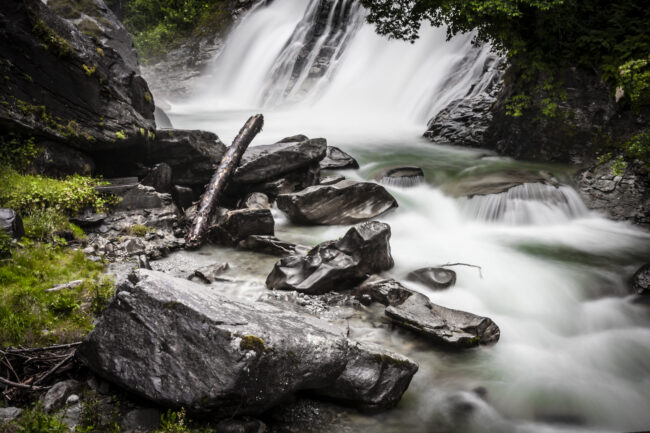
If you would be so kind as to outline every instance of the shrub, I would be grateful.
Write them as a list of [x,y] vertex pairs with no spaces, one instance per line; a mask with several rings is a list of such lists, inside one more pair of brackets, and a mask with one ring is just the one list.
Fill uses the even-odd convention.
[[145,225],[139,224],[132,226],[129,230],[131,234],[135,236],[142,237],[144,236],[151,231],[151,228]]
[[85,234],[81,228],[69,222],[68,217],[53,208],[46,209],[38,209],[27,214],[23,220],[25,229],[25,233],[28,238],[36,241],[66,243],[63,241],[70,238],[79,239],[85,239]]
[[44,410],[42,403],[40,401],[31,408],[24,411],[18,420],[9,425],[7,431],[14,431],[17,433],[65,433],[69,431],[68,427],[59,416],[47,414]]

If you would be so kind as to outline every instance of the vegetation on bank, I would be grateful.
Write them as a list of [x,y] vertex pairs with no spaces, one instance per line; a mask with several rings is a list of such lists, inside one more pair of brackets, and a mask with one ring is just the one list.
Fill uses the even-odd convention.
[[180,45],[190,38],[197,38],[203,35],[219,34],[227,29],[231,23],[233,6],[234,2],[230,0],[107,0],[107,4],[120,15],[125,26],[133,36],[138,53],[141,59],[145,64],[162,56],[170,50]]
[[[603,2],[595,0],[399,0],[360,0],[369,11],[368,21],[374,24],[378,33],[394,38],[413,41],[417,38],[421,23],[427,21],[436,26],[447,25],[448,38],[463,32],[475,32],[475,42],[489,43],[498,51],[508,57],[510,70],[506,77],[514,92],[506,106],[508,114],[516,117],[526,115],[551,118],[559,115],[558,106],[567,96],[565,85],[562,81],[562,71],[569,67],[577,67],[598,71],[610,86],[612,97],[616,94],[620,108],[636,111],[647,110],[650,106],[650,11],[646,3],[633,0],[614,2]],[[619,137],[612,152],[626,159],[639,158],[649,168],[648,129],[635,137]]]
[[[11,208],[22,216],[26,236],[20,241],[12,241],[4,231],[0,230],[0,347],[21,345],[28,346],[62,343],[78,340],[91,329],[94,317],[99,314],[113,291],[113,282],[104,275],[104,264],[91,261],[78,249],[73,250],[67,246],[84,244],[85,236],[83,230],[70,222],[69,218],[86,208],[102,211],[115,202],[115,198],[103,197],[95,190],[95,186],[102,184],[101,180],[77,175],[58,179],[28,173],[30,162],[39,152],[33,140],[4,137],[0,142],[3,151],[0,157],[0,207]],[[61,290],[47,292],[54,286],[80,280],[82,284]]]

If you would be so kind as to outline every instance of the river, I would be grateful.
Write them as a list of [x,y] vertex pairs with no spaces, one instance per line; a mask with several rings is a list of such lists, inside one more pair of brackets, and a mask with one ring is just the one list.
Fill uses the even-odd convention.
[[[234,28],[212,66],[196,82],[196,95],[183,101],[167,101],[175,128],[213,130],[228,144],[247,118],[258,111],[265,115],[265,129],[253,144],[266,144],[294,134],[322,137],[357,158],[361,169],[339,172],[352,179],[373,179],[385,167],[416,164],[424,170],[426,182],[412,187],[386,186],[399,202],[399,208],[378,218],[392,226],[391,247],[396,266],[386,274],[429,296],[434,303],[493,318],[502,331],[498,344],[462,352],[444,351],[374,320],[350,319],[351,337],[376,342],[415,359],[421,366],[398,408],[380,415],[354,417],[360,430],[383,432],[509,432],[630,431],[650,429],[650,315],[647,306],[631,301],[625,280],[650,257],[650,235],[629,225],[612,221],[588,210],[571,184],[570,167],[520,162],[481,150],[435,145],[420,137],[428,120],[455,99],[479,93],[497,73],[498,58],[486,47],[472,47],[470,34],[446,41],[444,29],[422,28],[422,37],[414,44],[380,38],[363,20],[365,12],[352,1],[333,0],[325,10],[317,0],[275,0],[267,6],[258,5]],[[197,252],[182,252],[169,259],[192,265],[222,261],[231,262],[231,274],[246,282],[232,285],[232,295],[255,299],[266,291],[263,283],[276,258],[212,246]],[[550,195],[534,186],[488,197],[456,198],[449,192],[464,179],[516,170],[547,171],[565,185]],[[404,279],[409,270],[459,261],[482,268],[454,267],[459,276],[455,288],[435,292]],[[295,227],[275,208],[277,237],[311,245],[340,236],[348,227]]]

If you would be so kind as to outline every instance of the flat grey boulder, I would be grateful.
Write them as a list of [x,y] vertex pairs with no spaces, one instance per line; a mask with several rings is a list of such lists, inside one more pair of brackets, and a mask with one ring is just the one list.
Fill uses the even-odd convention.
[[322,159],[319,164],[321,169],[358,169],[359,165],[357,161],[351,156],[345,152],[338,148],[333,146],[327,146],[325,158]]
[[232,178],[232,182],[247,184],[264,182],[275,179],[285,174],[317,163],[325,157],[327,147],[326,140],[321,138],[309,139],[303,136],[295,136],[274,144],[249,147],[243,155],[241,161]]
[[[218,290],[206,290],[204,286],[158,272],[139,270],[118,285],[117,294],[107,308],[99,322],[78,350],[78,358],[97,374],[127,390],[163,406],[179,408],[184,406],[188,411],[221,417],[261,413],[298,391],[331,389],[336,383],[346,390],[345,401],[363,404],[367,401],[378,407],[388,407],[398,400],[407,377],[414,373],[412,362],[403,362],[403,373],[389,375],[380,370],[388,360],[383,360],[368,367],[368,374],[385,380],[372,384],[361,381],[358,364],[370,364],[359,361],[359,349],[336,328],[313,316],[283,310],[263,302],[238,301],[218,294]],[[404,359],[391,353],[390,358]]]
[[360,182],[349,180],[343,180],[334,184],[328,185],[315,185],[295,193],[282,194],[277,197],[277,204],[280,209],[287,214],[292,222],[302,224],[342,225],[349,224],[354,224],[374,218],[393,208],[398,206],[397,201],[383,186],[370,182]]
[[456,272],[445,268],[437,267],[426,267],[410,272],[407,276],[408,280],[420,283],[434,290],[442,290],[453,286],[456,281]]
[[395,280],[373,276],[358,289],[358,296],[368,295],[374,300],[387,306],[385,314],[392,319],[395,325],[411,330],[437,343],[460,348],[465,348],[497,343],[500,336],[500,329],[491,319],[466,312],[447,308],[433,303],[425,296],[419,293],[408,289]]
[[310,250],[307,255],[295,255],[284,258],[277,263],[267,278],[266,284],[269,289],[292,290],[309,294],[320,294],[332,291],[344,290],[354,286],[371,274],[390,269],[394,264],[390,249],[390,227],[384,223],[373,221],[353,226],[341,239],[322,243]]

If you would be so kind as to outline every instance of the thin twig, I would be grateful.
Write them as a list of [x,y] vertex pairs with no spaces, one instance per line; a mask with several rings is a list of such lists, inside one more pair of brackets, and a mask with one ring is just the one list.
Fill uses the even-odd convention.
[[16,380],[20,380],[18,375],[13,368],[12,364],[6,356],[4,356],[3,359],[3,361],[5,364],[13,374]]
[[58,363],[52,368],[44,375],[42,376],[34,382],[34,386],[40,383],[52,374],[73,357],[76,351],[72,351],[71,353]]
[[8,349],[3,352],[5,354],[9,354],[11,355],[25,353],[47,351],[52,350],[56,350],[68,348],[79,346],[83,342],[79,341],[80,342],[75,342],[67,344],[55,345],[43,347],[30,348],[26,348]]
[[0,377],[0,382],[1,382],[12,387],[25,389],[36,390],[46,390],[52,387],[49,387],[28,385],[21,383],[17,383]]
[[471,264],[463,263],[449,263],[445,264],[439,266],[441,267],[460,266],[465,266],[477,268],[479,273],[480,278],[483,279],[482,272],[482,268],[479,266]]

